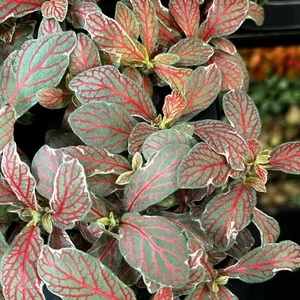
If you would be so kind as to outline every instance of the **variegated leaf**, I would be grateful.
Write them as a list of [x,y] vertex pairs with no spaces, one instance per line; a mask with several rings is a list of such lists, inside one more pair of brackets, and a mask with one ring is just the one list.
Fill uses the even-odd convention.
[[51,0],[49,1],[45,1],[42,6],[41,9],[41,10],[43,17],[50,19],[53,18],[58,21],[61,22],[65,19],[68,9],[68,0]]
[[186,100],[183,94],[178,90],[173,89],[171,94],[166,96],[162,110],[164,116],[167,120],[166,121],[166,126],[168,122],[174,123],[181,115],[186,106]]
[[0,154],[1,154],[6,145],[13,139],[14,124],[16,120],[16,113],[12,105],[7,105],[0,108]]
[[116,181],[118,177],[118,175],[114,174],[97,174],[93,176],[88,178],[87,179],[88,186],[90,191],[96,194],[104,197],[109,195],[116,191],[118,187],[117,186]]
[[75,247],[67,232],[55,226],[54,226],[52,231],[49,235],[48,240],[48,246],[52,248],[53,249],[72,248],[76,248]]
[[63,91],[63,90],[57,87],[46,87],[39,90],[36,94],[36,96],[40,105],[49,109],[58,109],[66,107],[71,101],[72,95],[71,93],[67,91]]
[[180,57],[178,55],[170,53],[162,53],[157,55],[151,60],[151,62],[152,64],[157,65],[172,65],[176,63],[180,60]]
[[56,33],[61,33],[62,31],[62,29],[58,21],[54,19],[49,19],[43,18],[40,24],[38,31],[38,38],[42,38],[41,37]]
[[257,26],[261,26],[263,24],[264,20],[264,10],[262,6],[260,6],[256,3],[252,1],[249,1],[249,9],[247,15],[247,19],[252,19],[255,23]]
[[20,200],[19,199],[10,186],[2,176],[0,173],[0,205],[12,205],[18,207],[24,207],[24,203]]
[[173,45],[177,43],[182,38],[181,33],[174,29],[167,27],[159,18],[158,22],[159,30],[158,40],[158,44],[168,47]]
[[237,51],[235,47],[229,40],[222,37],[214,37],[216,38],[212,38],[210,42],[215,48],[223,51],[232,55],[234,55],[238,52]]

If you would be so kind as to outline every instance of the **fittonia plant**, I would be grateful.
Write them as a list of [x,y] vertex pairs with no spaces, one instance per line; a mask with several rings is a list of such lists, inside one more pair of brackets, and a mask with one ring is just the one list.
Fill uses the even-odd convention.
[[[261,124],[257,109],[247,93],[248,74],[234,46],[226,37],[238,29],[245,19],[250,18],[260,25],[263,19],[263,9],[254,2],[247,0],[170,0],[167,8],[158,0],[137,0],[117,1],[114,19],[105,15],[96,1],[36,0],[0,0],[0,64],[0,114],[1,118],[0,139],[1,167],[0,190],[0,245],[2,299],[43,299],[42,286],[65,299],[134,299],[143,287],[156,299],[235,299],[226,285],[229,278],[255,283],[271,279],[280,270],[294,270],[300,266],[300,247],[290,240],[276,243],[279,233],[277,221],[256,208],[256,192],[266,192],[267,172],[272,170],[300,174],[300,142],[286,143],[271,151],[262,149],[259,139]],[[30,163],[19,156],[19,150],[13,138],[14,124],[37,103],[49,109],[65,109],[65,115],[60,129],[47,132],[45,145],[40,148]],[[198,114],[212,104],[219,95],[223,95],[223,110],[228,122],[205,119],[193,121]],[[253,249],[254,240],[247,226],[255,223],[260,233],[260,246]],[[165,95],[159,93],[161,86],[169,86],[169,93]]]

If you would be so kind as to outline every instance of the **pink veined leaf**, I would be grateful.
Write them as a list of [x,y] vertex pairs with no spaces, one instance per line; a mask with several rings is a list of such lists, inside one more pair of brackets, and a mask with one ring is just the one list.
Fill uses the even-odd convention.
[[91,102],[80,107],[70,115],[69,120],[70,125],[73,131],[89,146],[104,148],[113,153],[121,153],[127,149],[128,138],[137,121],[131,116],[123,106],[114,104],[108,104],[104,102]]
[[121,252],[128,264],[139,270],[145,278],[170,287],[180,287],[184,286],[189,277],[188,254],[187,243],[185,238],[181,233],[179,228],[163,217],[155,216],[142,216],[137,213],[126,213],[121,220],[121,226],[119,231],[120,239],[119,243]]
[[49,19],[43,18],[40,24],[38,31],[38,38],[49,35],[55,33],[59,33],[63,32],[61,27],[58,21],[54,19]]
[[4,148],[1,166],[2,172],[7,182],[17,196],[20,201],[21,201],[32,210],[38,210],[36,197],[35,192],[36,182],[33,176],[31,175],[30,170],[26,163],[22,162],[17,152],[17,148],[15,142],[11,142]]
[[103,234],[93,245],[87,252],[89,254],[96,258],[97,260],[112,270],[116,270],[121,262],[122,256],[119,250],[119,243],[118,239],[115,238],[106,234]]
[[117,186],[116,181],[118,177],[118,175],[114,174],[98,174],[88,178],[87,179],[88,186],[91,191],[92,192],[96,194],[104,197],[109,195],[116,191],[118,187]]
[[[141,84],[143,79],[142,80],[142,75],[138,69],[137,68],[125,67],[122,72],[123,73],[121,74],[126,76],[136,83],[137,83]],[[121,3],[123,2],[118,2]]]
[[118,278],[128,286],[131,286],[137,283],[137,282],[141,277],[141,276],[140,272],[132,267],[126,262],[124,258],[123,258],[118,268],[114,273],[118,276]]
[[104,198],[99,195],[96,196],[95,194],[91,193],[90,195],[92,204],[90,209],[88,213],[84,219],[83,222],[92,223],[90,222],[95,222],[99,219],[107,216],[108,214],[107,202]]
[[124,206],[128,212],[140,212],[153,205],[158,203],[166,197],[177,190],[176,176],[177,170],[181,161],[188,151],[189,147],[185,145],[167,145],[157,153],[146,166],[139,169],[134,173],[130,182],[126,186],[124,193]]
[[223,194],[215,196],[207,205],[205,210],[201,218],[201,224],[207,235],[214,243],[216,249],[223,250],[230,248],[236,239],[238,232],[245,228],[250,223],[253,211],[256,204],[256,195],[254,190],[244,185],[243,182],[239,181],[232,184],[227,192]]
[[218,299],[225,300],[239,300],[239,298],[232,293],[227,287],[220,284],[221,285],[218,285],[219,290],[218,291]]
[[157,55],[151,60],[151,62],[152,64],[157,65],[172,65],[176,63],[180,60],[180,57],[178,55],[170,53],[162,53]]
[[245,140],[252,139],[257,139],[261,131],[261,123],[259,114],[258,110],[255,105],[254,101],[244,92],[240,90],[234,90],[228,92],[223,98],[223,108],[225,115],[231,124],[236,130]]
[[262,182],[264,184],[268,183],[267,182],[268,171],[259,165],[255,165],[254,168],[255,172],[258,176]]
[[3,288],[5,299],[34,299],[41,300],[45,299],[42,292],[42,286],[43,284],[37,273],[37,258],[39,257],[43,244],[43,240],[40,236],[40,232],[39,228],[34,226],[29,227],[25,227],[15,238],[10,246],[10,250],[4,255],[2,262],[2,272],[1,281]]
[[101,62],[99,52],[96,46],[92,40],[88,36],[83,33],[77,33],[77,44],[70,56],[70,61],[69,70],[72,75],[77,75],[82,72],[93,68],[101,65]]
[[247,15],[247,19],[252,19],[255,23],[257,26],[261,26],[263,24],[264,20],[264,11],[263,7],[259,6],[257,3],[250,1],[249,2],[249,9]]
[[85,26],[86,28],[97,45],[99,47],[105,51],[121,55],[123,59],[129,62],[135,62],[143,63],[146,58],[143,53],[141,53],[135,43],[118,23],[114,20],[106,16],[100,12],[94,12],[86,16]]
[[9,246],[6,241],[1,231],[0,232],[0,260],[2,260],[2,258],[5,253],[9,248]]
[[266,186],[265,185],[260,178],[256,177],[248,177],[244,179],[244,184],[248,186],[253,188],[254,189],[258,192],[265,193],[267,192]]
[[116,7],[115,16],[114,20],[115,19],[122,28],[128,33],[129,37],[130,37],[137,40],[140,32],[138,23],[136,17],[132,11],[132,10],[128,8],[125,4],[121,2],[117,2]]
[[220,37],[215,37],[210,40],[210,42],[215,48],[223,51],[228,53],[232,55],[234,55],[238,52],[237,51],[234,45],[228,40],[224,38]]
[[68,0],[51,0],[49,1],[45,1],[42,6],[41,9],[41,10],[43,17],[48,18],[53,18],[58,21],[61,22],[65,19],[68,9]]
[[229,125],[220,121],[214,120],[205,120],[193,123],[194,127],[195,134],[199,136],[203,140],[218,153],[224,155],[231,166],[234,170],[245,170],[244,158],[246,158],[248,153],[248,147],[245,141],[239,134],[235,132],[233,128]]
[[[23,44],[22,49],[12,54],[4,63],[0,72],[0,76],[2,79],[0,86],[0,95],[3,99],[4,103],[10,103],[14,106],[18,116],[22,115],[31,107],[37,103],[36,92],[42,88],[58,85],[69,64],[69,55],[74,49],[76,40],[74,33],[69,31],[53,35],[46,36],[36,40],[30,40]],[[22,68],[16,68],[13,66],[22,66]],[[23,72],[24,68],[27,72]]]
[[[69,3],[74,6],[77,5],[81,4],[82,2],[82,0],[68,0]],[[96,3],[100,1],[98,0],[84,0],[84,2],[91,3]]]
[[164,65],[155,65],[154,69],[157,75],[173,89],[177,89],[181,91],[183,91],[185,83],[192,72],[192,70],[187,68],[177,68],[172,66]]
[[213,4],[209,10],[206,21],[201,24],[199,31],[199,36],[203,41],[208,42],[211,38],[215,37],[226,36],[236,31],[241,25],[246,18],[247,13],[249,5],[249,1],[245,0],[214,0]]
[[10,186],[2,176],[0,173],[0,196],[1,194],[0,201],[0,205],[13,205],[17,207],[24,207],[24,203],[21,201],[19,199]]
[[[38,262],[38,271],[40,276],[47,286],[50,291],[66,299],[82,299],[91,300],[96,298],[101,299],[124,300],[134,300],[136,299],[133,291],[119,280],[111,271],[111,270],[102,264],[90,255],[76,249],[66,248],[58,250],[54,250],[44,245],[42,254]],[[73,267],[77,265],[77,269]]]
[[3,0],[1,1],[0,2],[0,23],[4,22],[7,19],[11,17],[19,18],[25,15],[41,9],[42,3],[43,5],[43,0],[31,0],[30,2],[26,0],[11,0],[9,1]]
[[70,114],[77,109],[76,105],[72,102],[66,107],[60,129],[65,132],[70,132],[72,131],[70,126],[68,120]]
[[184,158],[181,163],[178,170],[178,186],[181,188],[202,188],[206,187],[211,184],[216,187],[224,185],[227,181],[229,177],[236,178],[243,176],[239,171],[233,170],[227,162],[225,156],[218,154],[205,143],[197,143],[191,150]]
[[48,240],[48,246],[52,248],[53,249],[72,248],[76,248],[75,247],[67,232],[55,226],[54,226],[52,231],[49,235]]
[[170,12],[179,26],[181,27],[187,37],[194,37],[197,35],[200,19],[200,14],[199,1],[197,0],[170,0],[169,6]]
[[128,152],[133,155],[137,152],[141,152],[142,150],[142,146],[146,139],[153,133],[158,131],[158,128],[150,125],[144,122],[140,122],[142,123],[137,123],[133,129],[132,130],[128,139]]
[[199,283],[201,284],[197,285],[196,289],[185,298],[185,300],[197,300],[201,299],[202,300],[212,300],[210,291],[205,283]]
[[172,293],[172,288],[166,287],[161,287],[151,299],[152,300],[173,300],[174,298],[173,291]]
[[153,133],[147,138],[143,144],[142,149],[143,155],[146,160],[149,160],[150,157],[159,151],[164,147],[168,145],[182,145],[182,144],[190,146],[188,147],[193,147],[197,142],[196,140],[189,135],[184,132],[175,130],[173,129],[170,129],[166,130],[160,130]]
[[61,164],[57,171],[54,181],[54,190],[50,202],[52,218],[53,223],[58,227],[64,230],[72,228],[75,226],[75,222],[84,218],[88,211],[91,205],[91,201],[83,168],[76,158]]
[[67,15],[67,19],[75,28],[80,29],[85,29],[85,20],[87,15],[96,12],[101,12],[101,10],[97,4],[91,1],[77,1],[77,2],[69,11]]
[[208,60],[213,54],[213,48],[209,45],[205,43],[201,40],[197,38],[185,38],[187,39],[182,39],[174,45],[169,49],[168,53],[176,54],[180,57],[180,61],[177,64],[177,66],[189,66],[200,65],[208,61]]
[[157,41],[159,29],[158,25],[158,21],[156,15],[156,11],[154,6],[150,0],[130,0],[132,4],[134,12],[137,18],[139,24],[140,32],[140,37],[147,51],[149,56],[150,56],[153,51]]
[[171,94],[166,96],[162,110],[163,114],[168,119],[176,120],[181,116],[182,112],[186,106],[186,100],[183,94],[178,90],[172,90]]
[[58,109],[66,107],[71,101],[72,95],[70,92],[66,92],[61,89],[58,87],[46,87],[39,90],[36,94],[36,96],[40,105],[49,109]]
[[293,174],[300,174],[300,142],[288,142],[278,146],[270,153],[270,157],[268,165],[272,166],[271,167],[271,170],[278,170],[286,173]]
[[293,271],[299,267],[300,261],[300,246],[291,241],[284,241],[279,243],[272,243],[264,245],[251,251],[242,258],[234,265],[223,270],[220,270],[220,275],[228,276],[231,278],[237,278],[248,283],[256,283],[263,282],[272,278],[278,271],[283,270]]
[[262,151],[262,147],[260,143],[260,142],[255,139],[249,139],[251,140],[247,140],[247,142],[249,150],[249,154],[252,160],[255,161],[257,157]]
[[13,139],[14,124],[16,120],[16,113],[13,106],[11,105],[7,105],[0,108],[0,118],[1,122],[0,131],[0,154],[1,154],[6,145]]
[[57,130],[53,129],[46,132],[45,140],[45,144],[52,148],[57,149],[64,147],[80,145],[84,144],[80,138],[73,132],[72,131],[66,132],[65,132],[61,130]]
[[53,191],[53,182],[57,171],[59,167],[66,159],[63,153],[60,149],[52,149],[48,146],[44,144],[38,151],[35,155],[32,162],[32,168],[31,166],[33,176],[34,176],[37,183],[36,190],[43,196],[48,199],[52,199],[51,198]]
[[221,74],[216,65],[212,64],[207,67],[199,67],[195,69],[185,83],[184,92],[186,99],[187,103],[180,120],[188,120],[192,118],[200,112],[204,110],[213,103],[220,91],[221,85]]
[[259,209],[255,208],[253,212],[253,218],[252,220],[258,229],[260,233],[261,243],[263,245],[276,242],[279,236],[280,232],[280,228],[278,223],[275,219],[270,216],[267,215]]
[[71,82],[69,86],[75,92],[76,96],[81,103],[88,103],[92,101],[103,101],[111,103],[119,104],[126,108],[130,114],[141,117],[147,120],[153,120],[156,116],[156,112],[152,101],[141,86],[130,79],[127,76],[121,75],[117,68],[110,66],[100,66],[83,72],[75,77]]
[[111,173],[118,174],[131,170],[131,166],[126,158],[120,155],[111,154],[105,149],[86,146],[72,146],[61,149],[63,153],[79,160],[80,164],[84,167],[85,173],[88,177],[98,174],[107,174]]
[[168,47],[177,43],[182,37],[180,33],[176,30],[168,27],[159,19],[158,18],[159,33],[157,43],[164,46]]

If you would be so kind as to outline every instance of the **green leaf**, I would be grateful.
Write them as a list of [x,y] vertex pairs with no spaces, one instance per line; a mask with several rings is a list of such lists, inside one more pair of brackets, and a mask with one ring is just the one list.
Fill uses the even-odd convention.
[[258,27],[259,26],[263,25],[264,19],[264,8],[256,3],[252,1],[249,1],[249,9],[247,15],[247,19],[252,19],[255,23]]
[[128,212],[140,212],[151,206],[160,202],[166,197],[177,190],[176,176],[179,165],[184,156],[188,153],[189,147],[185,145],[168,145],[161,149],[151,160],[146,166],[137,170],[129,183],[126,187],[124,193],[125,196],[124,201],[124,206]]
[[47,285],[50,291],[66,299],[77,299],[96,300],[101,299],[128,300],[132,300],[136,299],[133,291],[120,281],[111,271],[111,270],[90,255],[76,249],[66,248],[58,250],[54,250],[44,245],[42,254],[38,262],[38,271],[41,278]]
[[118,177],[118,175],[114,174],[97,174],[93,176],[88,178],[87,179],[88,186],[91,191],[92,192],[96,194],[104,197],[109,195],[118,189],[117,188],[116,181]]
[[178,55],[171,53],[161,53],[157,55],[150,61],[155,65],[161,65],[159,64],[166,65],[172,65],[176,63],[180,60],[180,57]]
[[41,22],[40,23],[38,31],[38,38],[39,38],[52,34],[59,33],[63,32],[61,27],[58,21],[54,19],[49,19],[43,18]]
[[52,248],[52,249],[71,248],[75,248],[75,247],[69,236],[66,231],[62,230],[59,228],[55,226],[54,226],[52,231],[49,235],[48,240],[48,246]]
[[47,88],[43,88],[36,93],[36,96],[40,105],[49,109],[58,109],[66,107],[71,101],[72,97],[72,93],[66,92],[61,89],[57,87],[45,87]]
[[9,246],[6,241],[1,231],[0,232],[0,261],[2,261],[3,256],[7,251],[9,248]]
[[12,105],[7,105],[1,108],[0,109],[0,137],[0,154],[1,154],[6,145],[13,139],[14,124],[16,120],[16,113]]
[[70,125],[73,131],[89,146],[104,148],[114,153],[121,153],[127,149],[128,138],[133,128],[137,122],[127,111],[125,108],[120,105],[112,104],[108,104],[104,102],[91,102],[80,107],[70,115],[69,120]]
[[120,237],[120,250],[128,264],[139,270],[144,276],[150,280],[163,285],[173,287],[183,287],[189,278],[188,254],[187,243],[185,237],[181,233],[179,228],[163,217],[153,216],[142,216],[136,213],[128,213],[122,216],[121,227],[119,231]]
[[37,103],[35,93],[42,88],[55,86],[59,84],[69,64],[69,55],[74,49],[76,41],[74,32],[65,32],[60,34],[49,35],[36,40],[32,39],[23,44],[21,50],[12,53],[4,63],[0,72],[0,78],[2,78],[0,85],[0,95],[5,103],[9,103],[14,106],[18,116],[22,115],[31,107]]
[[257,283],[266,281],[272,278],[278,271],[283,270],[293,271],[300,267],[300,246],[293,242],[289,241],[284,241],[277,244],[273,243],[264,245],[251,251],[242,258],[234,265],[225,269],[220,271],[220,275],[228,276],[231,278],[237,278],[248,283]]
[[44,18],[53,18],[58,21],[61,22],[65,19],[68,9],[68,0],[54,0],[50,1],[45,1],[42,6],[41,8],[41,12]]

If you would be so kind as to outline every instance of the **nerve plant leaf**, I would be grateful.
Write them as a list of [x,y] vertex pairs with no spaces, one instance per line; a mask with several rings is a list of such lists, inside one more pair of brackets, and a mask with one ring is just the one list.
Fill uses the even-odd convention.
[[1,154],[6,145],[13,139],[14,124],[16,120],[16,113],[12,105],[7,105],[0,108],[0,118],[1,122],[0,131],[0,154]]
[[58,21],[61,22],[65,19],[68,9],[68,0],[52,0],[50,1],[45,1],[42,6],[41,9],[41,10],[43,17],[48,18],[53,18]]
[[166,287],[162,287],[162,289],[161,287],[153,297],[151,300],[173,300],[174,298],[173,291],[172,293],[172,288]]
[[50,202],[53,223],[58,227],[64,230],[74,227],[76,221],[82,220],[87,213],[91,205],[91,201],[83,168],[76,158],[61,164],[57,171],[54,181],[54,190]]
[[140,32],[140,36],[143,44],[147,50],[149,57],[153,51],[157,41],[159,29],[158,25],[158,21],[156,15],[156,11],[154,6],[151,0],[130,0],[132,4],[134,12],[137,18],[139,24]]
[[226,116],[230,123],[243,138],[244,140],[253,139],[257,139],[260,133],[261,129],[261,123],[258,110],[255,105],[253,101],[245,92],[239,90],[235,90],[227,93],[223,98],[223,109]]
[[14,17],[19,18],[25,15],[35,11],[40,10],[41,7],[44,1],[42,0],[34,0],[30,1],[24,0],[12,0],[8,1],[4,0],[0,0],[0,23],[4,22],[7,18]]
[[0,232],[0,261],[2,261],[2,258],[5,253],[9,248],[9,246],[6,241],[1,231]]
[[200,16],[199,1],[197,0],[170,0],[169,6],[170,12],[174,18],[177,23],[185,33],[187,37],[194,37],[197,35],[199,23],[200,21]]
[[245,0],[214,0],[213,4],[209,10],[206,21],[201,24],[199,31],[199,36],[203,41],[208,42],[212,37],[226,36],[236,31],[241,25],[246,18],[247,13],[249,5],[249,1]]
[[121,26],[115,20],[110,18],[106,16],[100,12],[94,12],[86,16],[85,26],[92,38],[100,49],[113,53],[120,55],[122,59],[130,64],[137,63],[143,63],[146,58],[144,54],[140,52],[138,47]]
[[37,273],[37,257],[39,257],[43,244],[43,240],[40,236],[40,231],[38,227],[33,226],[29,227],[25,227],[15,238],[12,243],[8,252],[4,256],[2,262],[2,268],[1,281],[3,288],[5,299],[25,299],[23,298],[42,300],[45,298],[42,292],[42,286],[43,284]]
[[35,193],[36,182],[30,171],[29,167],[26,163],[22,162],[17,152],[17,148],[15,142],[10,142],[5,148],[3,152],[3,156],[1,166],[2,172],[5,177],[5,179],[19,199],[21,201],[27,206],[31,209],[37,211],[38,209],[37,205],[37,201]]
[[283,270],[293,271],[297,268],[299,268],[300,262],[300,247],[296,243],[289,241],[284,241],[277,244],[275,243],[266,244],[258,248],[256,248],[251,251],[242,258],[234,265],[225,269],[220,271],[220,274],[232,278],[237,278],[248,283],[256,283],[263,282],[272,278],[278,271]]
[[252,19],[255,23],[257,26],[261,26],[263,24],[264,20],[264,10],[262,6],[260,6],[256,3],[252,1],[249,1],[249,9],[247,15],[247,19]]
[[82,103],[88,103],[92,101],[106,101],[104,102],[119,104],[126,108],[129,113],[135,116],[139,116],[147,120],[153,120],[156,116],[156,112],[152,101],[141,86],[119,72],[118,69],[112,66],[101,66],[81,73],[72,80],[69,86],[75,93],[78,99]]
[[24,205],[24,203],[20,200],[19,199],[10,186],[2,176],[0,173],[0,194],[1,196],[0,201],[0,205],[9,205],[9,204],[13,205],[17,207],[23,207]]
[[47,88],[43,88],[37,92],[36,96],[40,105],[49,109],[58,109],[63,108],[68,105],[71,101],[72,94],[69,92],[65,92],[61,89],[57,87],[45,87]]
[[[46,36],[36,40],[31,40],[24,43],[21,50],[12,53],[5,61],[0,72],[0,76],[2,80],[0,84],[0,95],[3,99],[4,103],[9,103],[14,106],[18,116],[22,115],[31,107],[38,102],[34,94],[42,88],[56,86],[58,85],[65,71],[69,64],[69,55],[74,49],[76,40],[74,32],[65,32],[57,34]],[[22,65],[22,68],[18,67]]]
[[197,143],[191,150],[184,158],[181,163],[178,170],[178,186],[181,188],[203,188],[212,185],[218,187],[224,185],[227,181],[229,177],[237,178],[240,175],[238,171],[233,170],[227,162],[225,156],[218,154],[205,143]]
[[52,249],[71,248],[75,248],[75,247],[68,234],[65,230],[61,230],[61,229],[55,226],[54,226],[52,231],[49,235],[48,240],[48,246],[52,248]]
[[97,299],[131,300],[136,299],[133,291],[120,281],[111,271],[111,270],[90,255],[76,249],[66,248],[58,250],[54,250],[44,245],[42,254],[38,262],[38,271],[41,278],[47,285],[50,291],[66,299],[81,299],[83,298],[88,300]]
[[243,138],[239,134],[235,132],[233,128],[227,124],[220,121],[212,120],[206,120],[202,121],[194,122],[194,131],[202,140],[206,141],[209,146],[213,148],[216,152],[225,156],[228,162],[234,170],[245,170],[244,160],[247,156],[248,152],[248,148],[247,144]]
[[278,170],[286,173],[293,174],[300,174],[300,142],[287,142],[276,147],[270,154],[269,165],[270,165],[272,170]]
[[188,153],[189,147],[185,145],[168,145],[159,151],[150,161],[146,166],[137,170],[126,187],[124,193],[125,196],[124,201],[124,206],[128,212],[140,212],[153,205],[158,203],[166,197],[177,190],[176,176],[179,165],[184,156]]
[[38,38],[42,38],[41,37],[56,33],[61,33],[62,31],[62,29],[58,21],[54,19],[49,19],[43,18],[40,24],[38,32]]
[[142,216],[136,213],[128,213],[122,216],[121,227],[119,231],[120,237],[120,250],[128,264],[137,269],[148,279],[167,286],[174,287],[180,287],[184,286],[189,277],[188,254],[187,243],[185,238],[181,233],[179,228],[163,217],[155,216]]
[[207,205],[201,219],[201,224],[207,235],[214,243],[215,248],[221,250],[225,250],[231,246],[235,240],[238,232],[245,228],[250,223],[253,211],[256,204],[256,195],[254,190],[245,186],[241,180],[232,184],[226,193],[215,196]]
[[74,132],[89,146],[104,148],[114,153],[121,153],[127,149],[128,138],[133,128],[137,122],[131,116],[123,106],[114,104],[108,104],[104,102],[91,102],[80,107],[70,115],[69,120],[70,125]]

